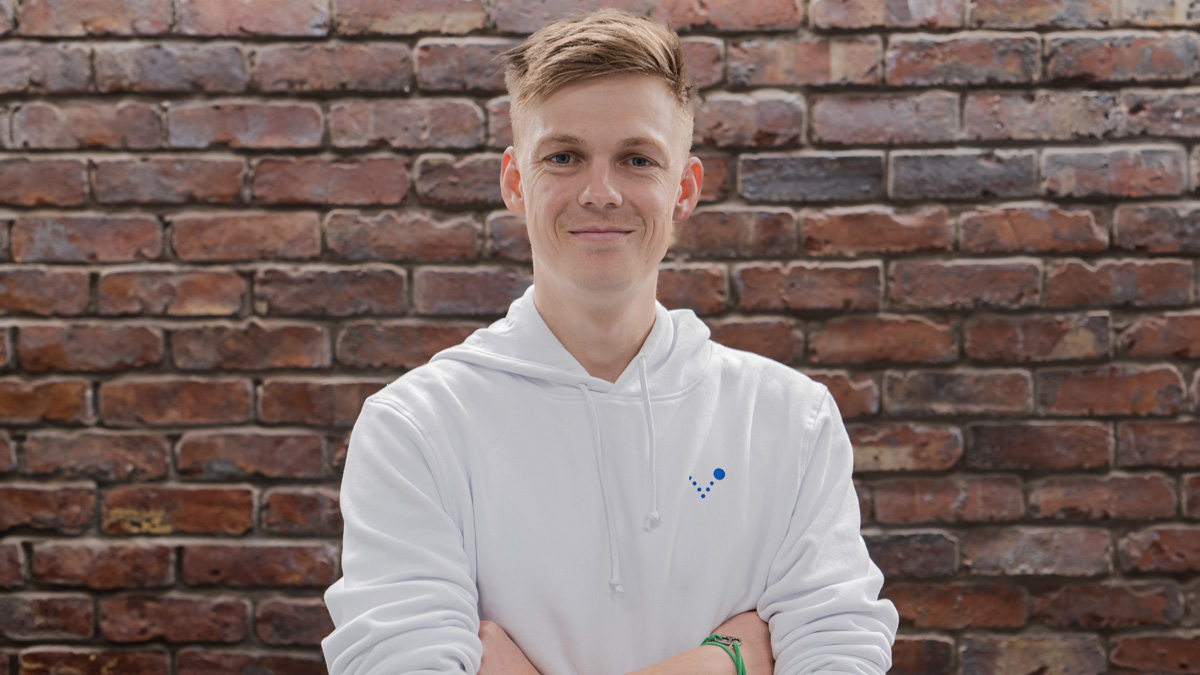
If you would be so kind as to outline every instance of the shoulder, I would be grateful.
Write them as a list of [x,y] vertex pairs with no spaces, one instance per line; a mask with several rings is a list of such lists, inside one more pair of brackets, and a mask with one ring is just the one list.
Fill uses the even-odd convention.
[[734,349],[712,341],[712,358],[713,374],[722,380],[738,384],[740,388],[756,389],[761,393],[773,394],[799,401],[808,401],[815,405],[820,403],[828,391],[826,387],[800,371],[772,359],[750,352]]

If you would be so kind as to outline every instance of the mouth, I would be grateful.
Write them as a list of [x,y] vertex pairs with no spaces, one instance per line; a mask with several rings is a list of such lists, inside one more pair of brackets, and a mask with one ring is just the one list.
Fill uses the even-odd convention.
[[587,229],[570,231],[571,235],[583,241],[600,242],[616,241],[632,233],[632,230],[594,228],[596,229]]

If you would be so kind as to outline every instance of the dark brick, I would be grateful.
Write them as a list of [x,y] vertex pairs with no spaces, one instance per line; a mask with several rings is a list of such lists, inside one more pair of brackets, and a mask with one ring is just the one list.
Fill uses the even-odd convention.
[[[405,150],[420,149],[471,149],[483,144],[485,131],[483,111],[474,102],[464,99],[416,99],[400,100],[338,101],[330,107],[330,135],[333,146],[341,148],[386,147]],[[511,144],[509,138],[500,148]]]
[[175,675],[327,675],[326,665],[320,655],[279,655],[271,653],[258,653],[226,652],[214,650],[211,646],[192,649],[181,650],[178,655],[178,669]]
[[860,151],[852,153],[826,153],[791,155],[741,155],[738,160],[739,194],[747,200],[776,202],[868,201],[884,197],[883,153],[871,151]]
[[256,633],[265,643],[275,645],[319,645],[322,639],[333,631],[334,626],[328,612],[320,599],[295,599],[271,598],[259,602],[255,614]]
[[964,351],[968,358],[985,361],[1024,362],[1039,362],[1077,360],[1097,360],[1106,358],[1110,351],[1110,317],[1108,313],[1090,313],[1077,315],[1035,316],[970,320],[964,328]]
[[1118,546],[1120,568],[1126,572],[1161,573],[1185,573],[1195,575],[1200,569],[1200,528],[1180,526],[1162,526],[1129,533],[1120,539]]
[[247,618],[249,614],[249,601],[230,597],[168,596],[156,597],[136,595],[102,597],[99,602],[99,621],[101,634],[107,640],[120,643],[139,642],[161,639],[171,642],[238,642],[245,638]]
[[93,0],[89,2],[73,2],[69,0],[27,0],[17,4],[16,18],[20,33],[26,35],[68,37],[84,36],[145,35],[160,35],[167,32],[172,22],[172,8],[170,0]]
[[696,3],[691,0],[661,0],[656,4],[652,17],[667,24],[676,31],[710,30],[727,32],[770,31],[795,31],[803,22],[803,4],[792,0],[762,0],[752,3],[746,3],[735,0],[719,0],[712,2]]
[[888,524],[987,522],[1015,520],[1021,517],[1023,512],[1023,499],[1020,479],[1011,477],[974,477],[962,479],[914,479],[892,480],[874,485],[875,521]]
[[1122,307],[1180,306],[1191,304],[1194,269],[1190,261],[1158,259],[1154,260],[1098,260],[1094,265],[1086,261],[1066,261],[1054,264],[1046,273],[1045,306],[1050,307],[1080,307],[1103,306],[1111,308]]
[[858,418],[877,414],[879,410],[879,387],[875,378],[870,375],[862,373],[851,374],[845,371],[823,371],[807,370],[803,373],[821,384],[827,387],[840,412],[845,419]]
[[294,157],[262,159],[254,164],[251,186],[255,201],[262,204],[381,205],[394,205],[404,201],[409,187],[409,167],[406,159],[389,156],[369,156],[353,158]]
[[890,304],[899,309],[943,309],[976,310],[984,308],[1014,309],[1038,305],[1041,276],[1040,261],[1024,258],[989,260],[988,261],[910,262],[894,262],[889,272]]
[[896,35],[891,38],[886,56],[886,82],[894,86],[950,86],[1033,83],[1038,79],[1040,63],[1039,55],[1040,47],[1038,35],[1029,34],[1010,34],[962,33],[947,35]]
[[[21,650],[18,663],[22,673],[46,673],[50,675],[139,675],[169,675],[169,653],[156,650],[136,651],[36,646]],[[9,674],[0,666],[0,673]]]
[[93,176],[93,189],[98,202],[106,204],[165,204],[206,203],[229,204],[239,201],[245,165],[242,159],[203,159],[187,157],[141,157],[134,159],[96,161]]
[[[528,263],[533,259],[525,219],[505,210],[491,212],[486,218],[487,248],[490,257]],[[677,231],[688,222],[684,221],[675,225]]]
[[884,381],[884,408],[889,414],[923,416],[956,415],[974,415],[1007,416],[1025,414],[1031,412],[1032,382],[1028,372],[1007,370],[957,370],[953,371],[915,371],[886,373]]
[[1133,148],[1070,150],[1047,149],[1042,156],[1042,186],[1048,196],[1055,197],[1143,197],[1180,195],[1187,189],[1187,158],[1182,148],[1171,146]]
[[130,486],[114,488],[104,496],[102,506],[102,528],[106,534],[139,534],[144,535],[201,534],[241,535],[253,528],[254,508],[254,493],[248,488],[168,487],[152,487]]
[[34,543],[31,565],[33,577],[38,583],[56,586],[84,587],[95,590],[162,587],[171,585],[174,580],[174,548],[166,545],[132,544],[77,540],[65,542],[46,541]]
[[964,0],[815,0],[811,3],[813,26],[822,29],[903,28],[957,28],[962,25]]
[[1149,253],[1200,253],[1200,204],[1192,203],[1175,204],[1122,204],[1116,207],[1114,218],[1114,244],[1121,249],[1145,251]]
[[954,666],[956,653],[954,639],[942,636],[915,636],[897,635],[892,648],[893,667],[888,671],[889,675],[955,675],[957,671]]
[[97,304],[99,313],[106,315],[155,315],[176,316],[233,315],[238,313],[242,306],[247,287],[246,281],[236,272],[195,270],[179,271],[112,271],[102,273],[97,286]]
[[[50,531],[68,534],[80,534],[91,526],[95,509],[94,488],[89,484],[57,484],[53,486],[6,484],[0,486],[0,532],[19,527],[28,527],[35,530]],[[0,617],[4,617],[4,612],[0,612]]]
[[413,290],[413,304],[415,312],[422,315],[464,315],[475,316],[504,314],[511,303],[525,291],[532,282],[530,276],[521,270],[512,268],[476,268],[470,269],[425,267],[417,270],[414,275]]
[[904,213],[885,207],[869,206],[853,208],[807,209],[801,212],[801,226],[805,252],[814,256],[844,256],[855,257],[866,254],[900,253],[951,249],[954,242],[954,226],[945,207],[927,207]]
[[88,431],[68,434],[55,431],[36,431],[28,435],[22,445],[21,473],[38,477],[85,478],[103,482],[135,480],[154,480],[166,477],[169,442],[165,436],[142,433],[115,433],[100,431]]
[[766,148],[799,146],[803,140],[806,115],[804,99],[798,95],[777,90],[763,90],[748,94],[715,93],[697,101],[694,108],[693,144],[697,146]]
[[78,206],[86,200],[88,191],[86,166],[82,162],[73,160],[11,158],[0,160],[0,203],[15,206],[38,206],[43,205],[55,207]]
[[407,308],[407,287],[406,274],[403,269],[370,264],[346,268],[307,268],[258,270],[254,279],[254,305],[256,313],[264,315],[334,317],[344,316],[404,314]]
[[647,16],[655,6],[653,0],[579,0],[569,3],[544,2],[540,0],[495,0],[490,7],[492,18],[495,22],[497,30],[506,33],[531,33],[552,21],[571,15],[573,11],[592,11],[609,7]]
[[1184,608],[1182,594],[1171,585],[1159,583],[1121,585],[1111,584],[1068,586],[1039,591],[1034,598],[1033,620],[1058,628],[1125,628],[1152,625],[1175,624],[1182,618]]
[[1184,386],[1180,373],[1172,366],[1110,365],[1106,367],[1087,369],[1047,369],[1037,372],[1038,408],[1041,413],[1050,415],[1107,416],[1133,415],[1140,416],[1172,416],[1178,413],[1183,404]]
[[723,84],[725,76],[725,42],[719,39],[708,37],[692,37],[682,40],[684,54],[687,71],[701,90]]
[[99,390],[99,415],[106,425],[125,427],[229,424],[247,422],[251,415],[251,389],[249,381],[237,379],[168,379],[140,379],[116,380],[102,383]]
[[916,533],[893,533],[865,534],[864,538],[873,562],[879,566],[887,579],[902,578],[926,578],[952,576],[957,570],[957,539],[940,532],[920,532]]
[[1115,3],[1110,0],[1005,0],[974,0],[971,5],[967,26],[994,29],[1034,28],[1055,28],[1076,29],[1108,27],[1114,23]]
[[816,328],[810,330],[808,343],[809,361],[815,364],[860,364],[876,362],[901,363],[939,363],[957,360],[958,333],[953,325],[938,323],[924,317],[912,316],[878,316],[874,317],[854,317],[833,319]]
[[257,212],[235,213],[223,212],[174,216],[170,218],[172,229],[172,247],[181,260],[205,262],[274,259],[303,259],[317,257],[321,251],[320,217],[314,212]]
[[344,35],[409,35],[428,32],[447,34],[461,34],[485,28],[488,22],[484,3],[479,0],[458,0],[450,6],[438,0],[334,0],[337,17],[337,33]]
[[320,426],[350,427],[356,421],[364,400],[385,386],[389,381],[324,379],[318,381],[310,380],[268,379],[259,388],[259,419],[263,422],[273,424],[298,424]]
[[1116,465],[1122,467],[1190,468],[1200,468],[1200,423],[1183,421],[1179,422],[1132,422],[1119,424],[1117,430]]
[[32,641],[54,641],[86,639],[93,635],[94,608],[92,599],[86,595],[64,594],[12,594],[0,597],[0,635],[9,640]]
[[415,58],[418,85],[421,90],[435,92],[465,92],[502,93],[506,91],[503,70],[497,58],[503,52],[515,46],[517,42],[511,40],[490,38],[465,38],[459,39],[427,38],[417,42]]
[[131,92],[142,93],[236,93],[245,91],[248,80],[247,58],[237,45],[176,42],[153,42],[149,43],[101,43],[96,46],[95,65],[96,88],[103,93]]
[[164,345],[161,328],[133,325],[73,324],[69,325],[26,325],[20,328],[17,341],[17,349],[22,367],[29,372],[60,371],[110,371],[142,368],[160,363],[163,356]]
[[343,522],[339,508],[339,496],[336,488],[316,487],[312,488],[277,488],[267,491],[263,498],[262,526],[265,531],[280,534],[329,537],[341,535]]
[[14,221],[11,233],[12,255],[16,262],[97,262],[101,263],[152,260],[161,257],[163,246],[162,226],[157,218],[137,215],[74,214],[70,215],[18,216]]
[[1033,150],[995,150],[954,149],[950,150],[908,150],[891,152],[889,195],[900,200],[1020,198],[1035,196],[1036,154]]
[[787,310],[876,310],[880,307],[881,271],[880,264],[873,262],[836,264],[832,263],[812,264],[793,262],[786,266],[779,264],[751,264],[736,266],[732,273],[740,309],[776,311]]
[[46,380],[26,381],[13,378],[0,379],[0,422],[7,424],[30,424],[63,423],[69,424],[88,423],[92,421],[92,399],[89,382],[81,380]]
[[238,0],[176,0],[175,31],[185,35],[208,36],[302,36],[319,37],[328,34],[330,26],[329,0],[256,0],[252,6]]
[[1133,476],[1082,476],[1051,478],[1032,484],[1029,491],[1029,510],[1032,518],[1052,518],[1058,520],[1149,520],[1168,519],[1176,514],[1176,501],[1173,483],[1162,476],[1150,475]]
[[0,73],[0,94],[20,93],[24,95],[47,93],[83,93],[88,90],[91,80],[91,46],[84,44],[60,41],[52,42],[19,42],[7,40],[0,47],[0,62],[5,63],[5,67]]
[[1184,359],[1200,359],[1200,313],[1195,312],[1187,313],[1168,313],[1155,317],[1143,317],[1135,320],[1132,325],[1121,334],[1118,340],[1119,353],[1136,357],[1172,357]]
[[255,52],[252,82],[258,91],[288,93],[365,91],[376,92],[407,93],[411,87],[410,52],[407,45],[384,43],[342,43],[336,44],[272,45],[260,48]]
[[165,138],[165,126],[158,109],[146,103],[130,101],[115,103],[93,102],[86,104],[57,104],[46,102],[32,102],[17,108],[12,117],[12,147],[53,150],[102,149],[146,150],[163,147]]
[[71,316],[83,314],[87,310],[89,302],[89,274],[85,271],[66,270],[37,267],[7,268],[0,267],[0,315],[29,314],[40,316]]
[[241,326],[208,326],[171,331],[170,342],[174,363],[180,370],[247,370],[325,368],[331,365],[332,357],[329,331],[324,325],[268,324],[253,321]]
[[884,425],[849,425],[847,428],[854,452],[854,470],[856,474],[864,472],[942,471],[955,467],[963,453],[963,436],[959,429],[952,427],[937,427],[923,424],[901,423]]
[[1097,220],[1092,210],[1065,210],[1049,205],[1012,205],[997,207],[983,206],[963,213],[960,217],[962,250],[971,253],[1040,253],[1099,252],[1108,248],[1109,238],[1107,230]]
[[1108,466],[1113,441],[1108,423],[1088,422],[1057,422],[1051,423],[1023,422],[1012,424],[973,424],[967,427],[968,438],[967,465],[975,469],[994,470],[1044,470],[1089,469]]
[[462,260],[476,257],[480,253],[482,227],[478,219],[470,214],[437,214],[426,211],[383,211],[374,216],[355,211],[338,210],[331,213],[326,221],[326,236],[329,249],[341,259],[351,261],[439,261]]
[[183,476],[205,480],[243,480],[262,478],[312,479],[323,476],[322,441],[321,436],[308,432],[256,431],[237,433],[211,432],[189,432],[180,439],[176,452],[176,460],[179,473]]
[[812,107],[812,136],[814,143],[840,145],[892,145],[953,142],[959,133],[958,112],[959,98],[957,94],[939,91],[930,91],[918,94],[831,96],[818,97]]
[[876,85],[882,82],[883,41],[879,36],[868,36],[763,40],[753,39],[731,44],[728,49],[729,75],[730,84],[735,87],[782,86]]
[[1193,34],[1184,32],[1153,32],[1125,31],[1086,35],[1070,35],[1048,36],[1045,48],[1047,77],[1053,80],[1068,80],[1080,82],[1143,82],[1188,81],[1200,72],[1200,38]]
[[1200,636],[1192,635],[1142,635],[1116,638],[1109,658],[1113,665],[1128,668],[1137,673],[1174,673],[1185,674],[1200,671]]
[[718,313],[727,307],[729,303],[728,279],[724,269],[720,267],[697,264],[681,265],[661,266],[658,272],[657,287],[657,300],[669,309],[690,309],[702,316]]
[[1013,673],[1058,673],[1064,675],[1103,675],[1107,670],[1105,651],[1097,635],[1042,635],[1032,634],[1019,636],[985,635],[966,635],[960,650],[962,672],[983,675],[1003,675]]
[[1119,118],[1121,124],[1119,129],[1120,135],[1195,138],[1200,135],[1200,91],[1190,90],[1134,90],[1123,93],[1121,99],[1124,115]]
[[791,320],[784,318],[762,317],[732,318],[709,321],[712,340],[732,348],[759,354],[786,364],[791,364],[802,356],[804,347],[804,336]]
[[1111,545],[1108,530],[1088,528],[1032,528],[1019,527],[1008,529],[967,531],[960,536],[963,570],[975,575],[986,576],[1103,576],[1110,572]]
[[375,322],[350,323],[340,333],[336,348],[339,363],[354,368],[372,369],[383,368],[398,368],[411,369],[424,364],[437,352],[460,343],[483,324],[472,323],[453,323]]
[[1117,131],[1121,122],[1117,95],[1105,92],[1071,92],[1042,90],[1028,93],[972,93],[967,95],[963,113],[966,136],[974,140],[1071,141],[1083,139],[1097,139],[1109,137]]
[[232,587],[327,587],[337,577],[337,549],[333,544],[323,543],[301,544],[267,544],[257,543],[226,545],[187,544],[183,546],[182,579],[186,584],[198,586],[220,585]]
[[893,602],[897,608],[902,626],[917,628],[958,629],[967,628],[1018,628],[1024,625],[1027,617],[1028,594],[1023,588],[1014,585],[982,583],[953,583],[944,585],[912,584],[892,585],[882,595]]
[[314,148],[321,143],[323,122],[321,109],[314,103],[238,103],[189,102],[169,104],[168,112],[169,143],[172,148],[205,149],[220,147],[260,149]]
[[503,206],[498,177],[500,173],[501,159],[497,154],[476,154],[458,158],[451,155],[438,153],[422,155],[416,162],[414,181],[417,194],[423,202],[437,206]]

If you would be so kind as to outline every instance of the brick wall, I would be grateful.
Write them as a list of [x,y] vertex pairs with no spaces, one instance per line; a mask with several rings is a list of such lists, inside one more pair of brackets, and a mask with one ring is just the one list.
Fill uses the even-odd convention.
[[[339,574],[337,487],[347,434],[366,395],[498,315],[531,281],[522,222],[503,211],[495,175],[510,134],[503,85],[491,57],[563,10],[601,3],[528,0],[0,0],[0,673],[305,675],[324,672],[317,643],[330,627],[319,594]],[[894,673],[1200,673],[1200,312],[1197,305],[1200,246],[1200,3],[1186,0],[621,0],[614,4],[665,19],[684,34],[691,68],[702,89],[694,141],[707,167],[704,207],[680,229],[659,281],[663,302],[697,310],[721,341],[790,363],[831,387],[854,439],[865,534],[903,619]]]

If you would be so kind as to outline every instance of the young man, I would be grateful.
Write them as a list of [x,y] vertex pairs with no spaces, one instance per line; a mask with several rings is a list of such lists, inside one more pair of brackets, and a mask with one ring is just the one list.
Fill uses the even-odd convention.
[[[546,26],[506,56],[515,143],[504,152],[501,183],[506,205],[527,220],[536,284],[499,320],[368,399],[352,434],[340,502],[345,519],[344,576],[325,595],[336,629],[323,643],[331,674],[462,673],[544,675],[699,674],[768,673],[885,673],[898,618],[891,604],[878,598],[883,576],[870,560],[859,531],[858,503],[851,483],[852,451],[834,402],[825,388],[782,364],[712,343],[706,326],[689,311],[668,311],[655,301],[657,267],[670,244],[673,222],[689,217],[699,198],[703,167],[690,152],[692,97],[679,40],[670,30],[647,19],[608,10]],[[742,638],[740,653],[707,639],[714,632]]]

